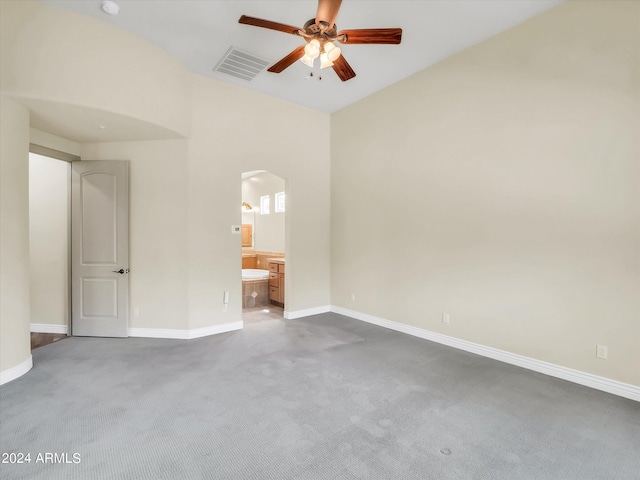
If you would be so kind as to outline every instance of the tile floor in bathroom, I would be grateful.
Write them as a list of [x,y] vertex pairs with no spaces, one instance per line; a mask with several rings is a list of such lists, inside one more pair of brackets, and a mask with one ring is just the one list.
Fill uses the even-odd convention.
[[249,325],[269,320],[278,319],[283,319],[283,308],[270,304],[271,305],[248,308],[242,308],[242,317],[245,327]]

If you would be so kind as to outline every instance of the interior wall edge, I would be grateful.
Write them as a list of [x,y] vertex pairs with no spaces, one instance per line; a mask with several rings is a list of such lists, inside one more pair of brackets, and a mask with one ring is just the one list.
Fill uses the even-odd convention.
[[31,353],[28,358],[19,364],[15,366],[0,372],[0,385],[2,385],[18,378],[29,372],[33,366],[33,361]]
[[[53,134],[49,132],[30,127],[30,147],[38,145],[38,148],[52,149],[51,153],[62,154],[66,158],[58,158],[62,160],[67,160],[66,155],[71,155],[73,161],[81,159],[81,144],[72,140]],[[48,156],[45,152],[40,154]],[[38,153],[40,152],[32,151],[32,153]]]
[[330,305],[326,305],[322,306],[314,307],[309,308],[291,311],[285,310],[283,314],[285,319],[296,319],[314,315],[330,312],[333,306]]
[[82,157],[75,155],[43,146],[32,143],[29,143],[29,149],[30,153],[32,153],[56,159],[68,162],[80,161]]
[[[28,160],[29,128],[29,112],[25,107],[9,98],[3,96],[0,105],[0,262],[2,266],[0,270],[0,371],[21,372],[20,375],[29,370],[25,366],[31,354],[29,326],[30,320],[30,296],[29,219],[29,164]],[[11,369],[18,366],[18,370]]]

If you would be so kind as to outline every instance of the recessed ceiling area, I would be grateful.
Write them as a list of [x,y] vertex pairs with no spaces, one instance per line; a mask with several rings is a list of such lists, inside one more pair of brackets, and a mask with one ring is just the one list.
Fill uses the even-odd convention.
[[30,110],[30,127],[80,143],[90,143],[149,140],[184,138],[175,132],[148,122],[122,115],[93,108],[37,99],[15,98]]
[[119,7],[118,15],[108,15],[103,11],[101,0],[42,0],[48,4],[91,16],[138,35],[159,46],[177,58],[192,72],[267,94],[319,111],[334,112],[473,45],[508,29],[561,3],[564,0],[401,0],[383,1],[343,0],[335,24],[340,29],[399,27],[403,29],[402,43],[398,45],[341,45],[342,53],[358,76],[343,83],[330,68],[321,70],[317,64],[313,70],[299,61],[279,74],[263,71],[250,81],[213,70],[231,46],[274,64],[304,42],[302,38],[276,31],[239,24],[238,20],[242,14],[300,27],[316,14],[317,0],[250,0],[244,1],[222,0],[213,1],[189,0],[152,2],[148,0],[114,0]]

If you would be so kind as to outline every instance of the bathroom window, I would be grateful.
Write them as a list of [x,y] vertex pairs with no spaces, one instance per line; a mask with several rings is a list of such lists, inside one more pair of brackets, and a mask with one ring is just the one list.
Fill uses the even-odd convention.
[[270,212],[270,195],[260,196],[260,212],[262,215],[269,214]]
[[277,213],[284,212],[285,210],[285,192],[280,192],[275,194],[275,212]]

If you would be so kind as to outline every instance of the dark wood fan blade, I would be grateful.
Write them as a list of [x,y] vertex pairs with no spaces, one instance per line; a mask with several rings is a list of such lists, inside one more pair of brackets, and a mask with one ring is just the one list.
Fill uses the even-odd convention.
[[297,48],[290,53],[282,59],[270,67],[267,71],[274,73],[279,73],[281,72],[290,66],[295,62],[303,57],[304,53],[304,45]]
[[356,74],[344,57],[342,55],[333,61],[333,67],[332,67],[339,77],[343,82],[351,79],[356,76]]
[[402,28],[381,28],[379,29],[364,29],[344,30],[339,32],[338,35],[345,35],[346,39],[340,43],[351,44],[400,44],[402,36]]
[[315,19],[317,24],[320,24],[320,22],[325,22],[330,29],[334,25],[342,2],[342,0],[318,0],[318,6],[317,13]]
[[283,32],[296,35],[300,28],[296,27],[279,23],[257,18],[244,15],[242,15],[238,22],[242,24],[250,25],[264,28]]

